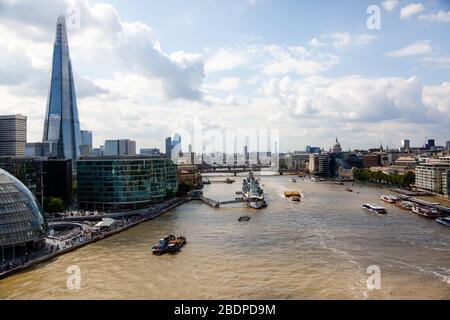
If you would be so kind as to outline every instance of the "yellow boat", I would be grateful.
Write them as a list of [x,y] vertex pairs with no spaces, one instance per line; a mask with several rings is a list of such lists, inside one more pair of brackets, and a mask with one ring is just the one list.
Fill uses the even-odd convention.
[[300,193],[296,191],[286,191],[285,193],[284,191],[284,195],[286,198],[297,197],[301,197]]

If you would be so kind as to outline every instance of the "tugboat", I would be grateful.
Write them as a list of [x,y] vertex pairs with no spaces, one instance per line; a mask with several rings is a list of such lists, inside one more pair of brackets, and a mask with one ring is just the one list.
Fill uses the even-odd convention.
[[394,204],[398,201],[398,197],[391,195],[382,195],[380,199],[385,202],[389,203]]
[[258,180],[254,177],[254,173],[250,171],[249,177],[243,180],[242,192],[244,200],[250,208],[259,209],[267,207],[267,204],[264,197],[264,192],[260,185]]
[[414,204],[412,211],[417,214],[423,217],[433,219],[439,218],[441,216],[438,210],[435,208],[420,206],[416,204]]
[[380,206],[373,204],[363,204],[362,207],[364,210],[382,215],[387,214],[387,213],[386,209]]
[[171,235],[159,240],[159,244],[152,247],[152,251],[154,255],[158,255],[158,256],[162,255],[166,253],[170,253],[172,254],[177,252],[187,243],[186,238],[182,236],[176,237],[174,235]]
[[243,221],[246,222],[250,221],[251,217],[247,216],[242,216],[240,217],[239,217],[238,221],[241,222]]

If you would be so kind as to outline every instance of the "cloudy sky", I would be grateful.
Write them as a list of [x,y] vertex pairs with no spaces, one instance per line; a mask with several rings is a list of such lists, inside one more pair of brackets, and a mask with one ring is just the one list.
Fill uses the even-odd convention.
[[[94,144],[99,145],[107,138],[131,138],[137,140],[139,147],[163,147],[163,138],[179,131],[192,130],[194,121],[212,129],[250,128],[259,129],[280,129],[281,151],[304,149],[305,145],[316,145],[328,149],[338,135],[344,149],[375,147],[382,142],[398,148],[401,139],[411,138],[413,145],[422,146],[426,137],[435,138],[440,145],[450,138],[450,0],[331,1],[217,0],[127,0],[0,0],[0,114],[20,113],[28,116],[28,141],[40,141],[50,79],[52,50],[58,13],[66,13],[68,20],[70,51],[75,72],[81,128],[94,131]],[[367,7],[375,4],[380,10],[380,29],[367,28]]]

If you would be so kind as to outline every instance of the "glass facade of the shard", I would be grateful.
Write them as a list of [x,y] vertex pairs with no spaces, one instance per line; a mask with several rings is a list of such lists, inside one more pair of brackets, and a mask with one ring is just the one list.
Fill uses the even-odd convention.
[[81,135],[74,81],[69,49],[65,18],[60,16],[57,23],[56,36],[54,46],[51,83],[45,120],[43,141],[56,142],[57,146],[56,156],[63,158],[76,160],[80,155]]

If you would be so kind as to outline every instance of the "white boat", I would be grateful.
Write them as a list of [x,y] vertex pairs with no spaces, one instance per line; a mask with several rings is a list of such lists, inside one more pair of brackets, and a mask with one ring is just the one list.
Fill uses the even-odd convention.
[[290,182],[296,183],[297,181],[297,179],[293,178],[289,179]]
[[367,211],[379,214],[387,214],[387,212],[385,208],[374,204],[367,204],[367,203],[362,205],[362,208]]
[[392,203],[390,204],[394,204],[398,201],[398,197],[391,195],[382,195],[380,199],[385,202]]
[[450,227],[450,217],[441,217],[443,218],[438,218],[437,217],[436,222],[442,225],[444,225],[448,227]]
[[260,185],[258,180],[254,176],[253,172],[250,172],[248,178],[244,179],[242,189],[243,198],[249,207],[256,209],[259,209],[267,207],[267,204],[264,197],[264,192]]
[[436,208],[421,206],[417,204],[414,204],[412,211],[417,214],[423,217],[433,219],[439,218],[441,216],[439,212]]
[[404,210],[409,210],[409,211],[413,209],[414,205],[412,202],[408,201],[398,201],[396,204],[396,206]]

